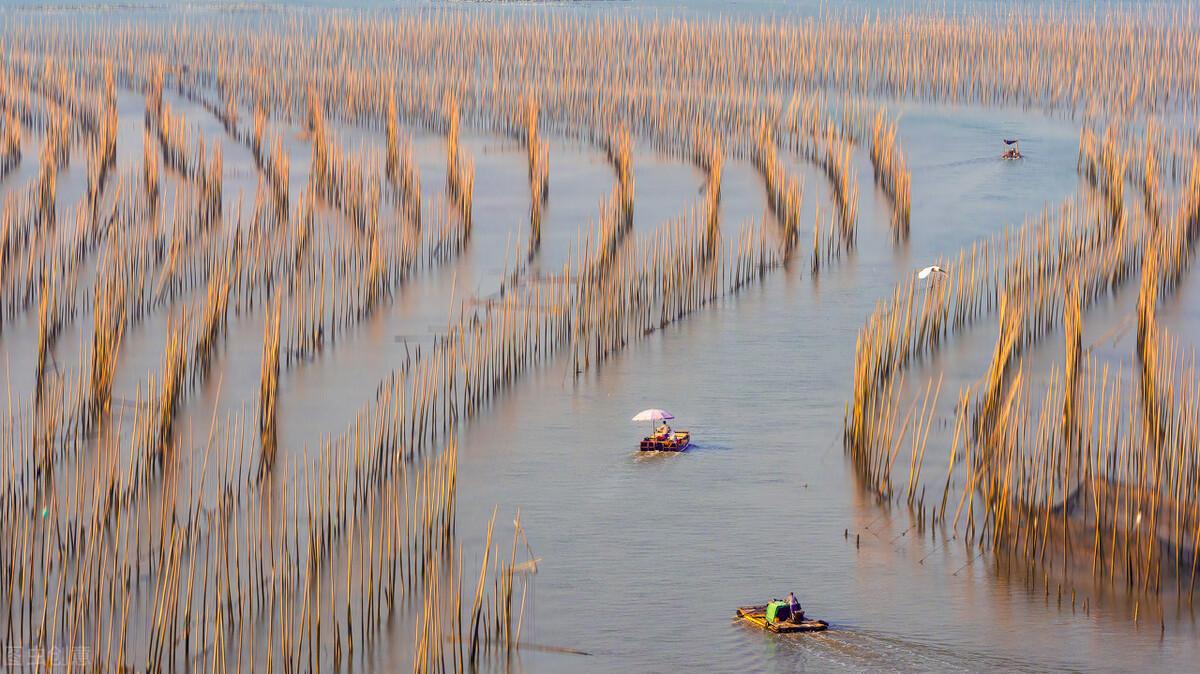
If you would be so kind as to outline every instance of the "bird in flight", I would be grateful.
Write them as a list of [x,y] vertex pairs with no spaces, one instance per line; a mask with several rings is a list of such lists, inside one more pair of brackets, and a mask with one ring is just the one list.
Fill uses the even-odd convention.
[[947,271],[936,265],[932,265],[920,270],[918,273],[918,279],[926,279],[932,274],[939,273],[937,274],[947,275]]

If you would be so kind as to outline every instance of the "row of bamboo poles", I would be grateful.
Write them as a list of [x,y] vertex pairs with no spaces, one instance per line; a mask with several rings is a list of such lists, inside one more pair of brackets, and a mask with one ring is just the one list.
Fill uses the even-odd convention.
[[[115,117],[113,78],[100,90],[107,107],[90,137],[98,170],[69,236],[53,240],[38,230],[49,218],[28,212],[19,231],[5,229],[5,256],[26,266],[25,302],[38,302],[40,379],[49,369],[56,337],[68,323],[91,314],[90,341],[80,346],[76,370],[46,377],[28,408],[19,404],[7,415],[2,517],[21,536],[1,559],[7,570],[23,567],[3,598],[12,620],[4,644],[104,644],[95,663],[170,670],[197,659],[239,669],[341,668],[370,651],[394,610],[396,569],[400,567],[415,628],[414,669],[474,668],[483,657],[510,657],[519,646],[523,595],[515,538],[507,559],[487,551],[470,611],[463,612],[461,560],[452,543],[454,487],[451,472],[454,429],[541,361],[568,351],[577,370],[593,367],[624,347],[767,275],[787,252],[763,222],[744,228],[728,250],[719,230],[723,139],[709,131],[697,161],[705,173],[705,197],[694,211],[649,234],[633,236],[633,140],[624,126],[609,129],[602,144],[618,183],[594,238],[585,239],[559,277],[521,283],[498,304],[457,318],[429,352],[418,349],[344,434],[321,443],[322,456],[300,468],[279,446],[279,400],[283,368],[304,366],[339,334],[368,315],[424,260],[435,265],[467,245],[474,170],[458,141],[457,104],[450,98],[444,116],[448,150],[447,199],[421,212],[414,162],[395,109],[384,122],[387,158],[344,153],[315,94],[306,121],[313,166],[299,200],[288,196],[288,157],[278,148],[267,157],[268,119],[258,106],[249,132],[234,105],[219,106],[178,78],[171,88],[162,61],[154,59],[145,95],[142,165],[112,181]],[[207,380],[231,318],[265,312],[258,407],[212,425],[207,442],[192,447],[177,426],[190,395]],[[198,138],[170,95],[199,104],[220,120],[229,140],[246,145],[260,174],[251,214],[226,222],[221,142]],[[154,317],[167,321],[161,364],[127,400],[113,394],[128,333]],[[525,119],[533,202],[548,186],[548,149],[531,106]],[[281,519],[271,484],[306,485]],[[384,183],[402,205],[396,223],[384,218]],[[344,560],[348,585],[337,590],[331,574]],[[220,465],[219,478],[208,479],[209,460]],[[47,520],[28,518],[43,503]],[[396,500],[411,487],[418,500]],[[147,640],[131,626],[149,625]],[[74,298],[91,285],[78,310]]]
[[[1045,574],[1048,594],[1053,573],[1073,590],[1088,574],[1098,582],[1125,587],[1135,598],[1170,590],[1194,594],[1200,524],[1195,494],[1200,493],[1195,361],[1157,324],[1158,300],[1176,291],[1189,264],[1200,227],[1200,162],[1194,154],[1186,181],[1164,167],[1164,155],[1182,154],[1180,147],[1164,148],[1163,137],[1151,125],[1141,137],[1110,127],[1100,136],[1087,126],[1081,135],[1079,168],[1093,194],[1015,232],[960,253],[944,278],[906,280],[868,321],[858,339],[853,400],[847,409],[846,446],[865,487],[888,501],[905,496],[921,522],[950,524],[968,544],[1006,551]],[[961,331],[992,310],[1000,314],[995,349],[982,381],[959,392],[941,501],[926,508],[920,476],[935,393],[906,403],[904,375],[922,356],[936,352],[948,333]],[[1104,363],[1083,349],[1083,313],[1102,297],[1121,292],[1128,278],[1140,270],[1133,365]],[[1053,367],[1043,384],[1031,382],[1023,355],[1059,325],[1064,333],[1064,365]],[[1126,184],[1139,186],[1141,209],[1129,209]],[[907,489],[893,487],[894,474],[908,465]],[[896,461],[906,440],[911,448],[906,461]],[[1178,204],[1168,218],[1165,204]],[[1164,192],[1177,188],[1177,200]]]
[[[262,558],[255,562],[250,551],[270,552],[271,544],[251,544],[247,528],[234,538],[233,566],[212,554],[229,546],[228,528],[200,533],[195,523],[184,533],[163,506],[163,521],[172,521],[169,537],[160,538],[156,550],[121,536],[124,515],[143,507],[149,524],[153,472],[170,472],[191,448],[180,447],[172,429],[187,391],[207,370],[231,307],[240,312],[275,296],[273,319],[266,324],[256,475],[265,480],[275,456],[275,399],[278,391],[281,309],[274,287],[312,294],[311,279],[351,274],[361,279],[331,293],[349,307],[322,321],[347,322],[370,310],[383,290],[411,266],[395,260],[400,245],[409,259],[421,243],[369,220],[364,243],[343,234],[314,242],[311,193],[289,222],[280,199],[256,198],[255,219],[230,237],[220,228],[221,209],[208,207],[211,195],[221,196],[220,145],[213,163],[205,162],[205,144],[191,145],[185,121],[151,90],[148,96],[143,191],[110,193],[104,221],[76,220],[81,231],[61,246],[35,233],[32,245],[5,234],[6,254],[27,253],[31,269],[39,270],[39,383],[35,410],[10,415],[7,430],[6,530],[31,532],[22,498],[43,494],[65,467],[62,448],[77,449],[84,435],[104,437],[111,456],[129,436],[136,450],[125,471],[115,466],[96,485],[89,524],[79,529],[90,509],[78,492],[65,518],[38,528],[38,547],[6,547],[5,569],[31,569],[7,588],[5,608],[13,619],[3,641],[8,646],[88,643],[97,657],[89,664],[169,668],[202,656],[225,666],[256,668],[265,663],[242,659],[265,651],[268,672],[274,660],[293,670],[304,656],[312,663],[343,661],[343,642],[364,619],[378,632],[386,615],[375,607],[382,593],[383,556],[367,558],[373,575],[346,597],[345,623],[332,653],[294,648],[296,626],[312,617],[295,602],[301,580],[277,562],[271,579],[264,578]],[[112,415],[112,385],[125,330],[159,310],[171,311],[161,371],[136,395],[131,432],[122,432],[122,415]],[[65,321],[74,317],[74,294],[59,289],[64,280],[73,282],[87,256],[97,254],[92,342],[86,378],[81,368],[72,387],[66,374],[42,387],[46,358]],[[160,156],[168,172],[182,181],[175,194],[173,216],[164,224],[157,216]],[[286,626],[263,649],[243,622],[255,611]],[[152,597],[154,610],[135,609],[133,623],[152,626],[148,644],[130,630],[130,596]],[[99,556],[82,556],[81,541],[115,531],[119,542]],[[112,165],[111,115],[94,136],[105,172]],[[297,549],[311,534],[294,526],[290,534],[281,533],[275,550]],[[241,500],[251,495],[229,472],[221,496]],[[148,562],[153,586],[137,594],[128,592],[130,578],[142,579]],[[370,536],[396,544],[395,526],[383,521]],[[103,176],[89,173],[89,200],[104,193]],[[280,241],[279,230],[295,235],[281,255],[266,254]],[[84,594],[111,601],[64,610]],[[81,572],[108,555],[125,563]],[[23,417],[37,424],[27,443],[19,426]],[[33,448],[35,471],[24,471],[24,453]],[[166,482],[158,503],[170,502],[174,482]],[[483,649],[499,638],[490,627],[482,636]],[[38,626],[16,616],[51,616]],[[245,434],[230,430],[222,440],[226,446]],[[58,524],[71,525],[73,537],[63,540]],[[225,595],[226,602],[212,600],[210,584]],[[243,586],[254,573],[258,569],[258,589]],[[30,564],[34,553],[42,555],[36,576]],[[435,496],[444,502],[453,495],[440,488]],[[415,538],[409,555],[426,546]],[[87,482],[81,472],[73,481],[81,487]],[[257,621],[273,631],[278,623]],[[361,250],[371,251],[360,266]],[[442,527],[454,518],[441,515]]]
[[[679,122],[732,139],[724,149],[735,156],[754,155],[764,112],[781,108],[779,94],[689,97],[641,102],[636,110],[621,105],[636,102],[622,82],[606,80],[566,92],[552,88],[556,77],[523,83],[532,73],[522,69],[519,87],[498,75],[486,81],[468,78],[460,53],[445,54],[427,38],[462,23],[476,32],[511,28],[498,18],[486,20],[436,13],[426,16],[404,16],[370,26],[359,21],[332,21],[313,30],[315,40],[303,39],[305,58],[286,61],[314,63],[344,31],[365,26],[360,46],[364,68],[412,55],[384,78],[357,71],[324,77],[325,66],[317,68],[318,78],[285,69],[270,71],[246,62],[243,53],[226,51],[211,25],[180,30],[181,43],[168,52],[150,34],[118,31],[116,45],[140,42],[144,57],[116,71],[115,80],[148,90],[159,139],[172,149],[181,142],[178,120],[158,103],[166,78],[183,94],[203,103],[250,148],[276,201],[276,210],[286,214],[288,164],[276,134],[275,150],[268,154],[267,119],[277,116],[302,122],[315,132],[314,114],[341,120],[361,120],[393,129],[385,165],[399,192],[414,195],[412,172],[401,166],[397,123],[386,121],[402,115],[420,125],[447,131],[453,141],[448,157],[450,202],[469,233],[469,195],[468,160],[459,161],[456,137],[460,117],[484,126],[512,125],[511,118],[524,116],[524,137],[537,140],[537,119],[548,120],[543,126],[572,135],[588,134],[610,147],[611,131],[597,134],[597,129],[619,128],[618,117],[629,119],[628,131],[637,131],[655,145],[689,149],[697,134],[678,134]],[[850,138],[869,143],[878,181],[894,203],[893,224],[900,238],[906,230],[906,171],[894,150],[894,126],[871,119],[866,114],[847,115],[838,129],[831,122],[807,130],[815,155],[831,178],[843,237],[848,239],[856,218],[857,186],[849,169]],[[375,159],[341,151],[322,133],[312,133],[316,185],[346,184],[347,204],[335,204],[361,223],[367,217],[360,192],[373,190],[377,179],[359,174],[352,166]],[[90,82],[90,65],[67,71],[56,65],[47,65],[64,91],[77,81],[101,103],[83,105],[80,97],[55,96],[79,108],[80,126],[103,117],[102,65],[110,73],[117,59],[99,58]],[[605,39],[627,41],[635,48],[650,35],[676,30],[666,25],[648,29],[617,24]],[[288,35],[247,36],[230,27],[231,40],[247,40],[267,54],[301,38]],[[519,29],[508,42],[487,39],[488,49],[543,48],[540,36]],[[12,46],[19,73],[35,71],[42,45],[29,36],[30,47]],[[677,57],[673,51],[658,49],[629,64],[632,70]],[[563,39],[583,39],[580,27],[568,23],[544,25],[547,33],[564,35]],[[386,50],[380,42],[420,27],[421,39]],[[530,143],[531,193],[546,183],[537,164],[536,142]],[[466,234],[443,225],[444,249],[454,249]],[[539,239],[538,206],[531,206],[531,246]],[[146,162],[148,191],[156,193],[155,164]],[[573,102],[564,97],[617,94],[604,100]],[[214,97],[194,93],[207,84],[219,90]],[[623,210],[630,212],[632,192],[626,189],[622,197]],[[239,129],[240,119],[253,116],[253,126]],[[817,236],[813,259],[819,262],[822,245]],[[840,17],[827,16],[822,20],[836,27]],[[584,76],[608,77],[605,73],[584,70]],[[253,109],[253,115],[238,114],[241,107]],[[174,148],[164,154],[178,163]],[[1112,17],[1114,25],[1131,17]],[[191,57],[183,69],[181,53]],[[702,24],[702,30],[722,30]],[[303,90],[295,88],[302,76]]]
[[[344,669],[388,647],[393,612],[413,632],[413,671],[473,669],[485,656],[509,657],[520,644],[518,525],[506,560],[488,532],[474,594],[463,595],[464,556],[456,545],[456,431],[532,370],[559,357],[577,372],[594,368],[636,341],[760,280],[792,257],[801,231],[801,185],[777,156],[782,147],[820,165],[833,187],[834,207],[813,225],[813,270],[829,265],[853,247],[857,222],[856,146],[867,146],[899,240],[908,232],[908,176],[893,121],[859,100],[863,94],[1084,108],[1120,87],[1127,112],[1185,105],[1196,98],[1195,78],[1176,68],[1198,50],[1188,22],[1143,36],[1138,15],[1063,16],[1067,29],[1019,14],[986,24],[958,17],[878,17],[862,25],[835,14],[798,22],[588,21],[539,15],[527,23],[488,14],[403,12],[385,17],[338,17],[254,26],[207,19],[162,30],[141,24],[89,26],[23,20],[1,47],[0,96],[7,118],[42,140],[38,174],[25,193],[9,194],[0,222],[1,327],[37,307],[39,391],[28,403],[10,400],[0,452],[0,519],[11,536],[0,557],[9,582],[0,596],[10,619],[1,644],[104,644],[103,664],[118,668],[178,669],[195,660],[248,671]],[[343,433],[322,439],[316,452],[279,446],[281,376],[306,364],[385,304],[415,271],[451,261],[469,245],[474,216],[474,161],[461,139],[462,128],[515,135],[528,158],[531,257],[540,238],[550,170],[547,136],[581,139],[598,147],[612,166],[617,185],[559,273],[519,282],[484,307],[453,307],[444,333],[393,370]],[[1120,285],[1142,260],[1145,228],[1129,224],[1118,199],[1101,214],[1078,205],[961,253],[945,283],[903,286],[872,318],[860,341],[847,443],[873,488],[888,496],[900,440],[909,441],[907,501],[923,505],[920,471],[941,389],[926,385],[922,409],[897,429],[896,378],[910,361],[999,307],[1011,326],[985,410],[1007,410],[1014,345],[1031,343],[1061,321],[1078,333],[1079,312]],[[204,383],[231,318],[265,315],[257,396],[241,413],[212,424],[206,443],[190,443],[178,426],[190,394]],[[694,209],[648,233],[634,229],[634,142],[689,158],[705,173],[703,199]],[[762,220],[725,239],[720,220],[721,168],[729,158],[749,158],[762,174],[779,232]],[[113,394],[127,335],[152,318],[168,324],[160,365],[127,401]],[[141,166],[112,180],[117,87],[146,98]],[[985,516],[965,511],[993,539],[1010,540],[1008,521],[1033,522],[1029,503],[1058,503],[1023,480],[1020,489],[992,489]],[[411,138],[412,127],[446,137],[446,195],[423,204]],[[250,215],[225,209],[225,141],[248,148],[259,180]],[[975,483],[994,485],[1004,465],[1033,465],[989,435],[971,433],[968,466]],[[59,217],[58,179],[76,147],[88,148],[88,198],[73,219]],[[92,338],[80,344],[76,370],[53,376],[56,337],[90,314]],[[217,119],[228,138],[205,139],[181,111],[186,99]],[[344,147],[346,126],[381,131],[385,151]],[[1187,154],[1154,138],[1143,163],[1155,168]],[[782,91],[804,91],[804,114],[784,114]],[[1077,353],[1068,371],[1077,388],[1095,379]],[[1152,382],[1166,408],[1172,379],[1154,366]],[[1024,415],[1009,412],[999,438],[1017,435]],[[1172,174],[1154,169],[1140,182],[1152,193]],[[1137,57],[1115,59],[1100,41],[1111,39]],[[815,87],[849,94],[840,112]],[[306,183],[293,179],[305,154],[311,158]]]
[[[441,95],[455,91],[468,117],[518,104],[535,87],[543,116],[582,134],[626,118],[633,132],[684,149],[691,142],[673,130],[705,119],[721,133],[753,127],[764,89],[805,90],[825,89],[892,98],[1021,105],[1120,114],[1193,110],[1200,85],[1190,65],[1200,51],[1194,33],[1196,18],[1184,9],[1164,7],[1151,10],[1092,13],[1064,9],[1036,14],[1010,10],[983,17],[952,13],[883,13],[869,16],[837,11],[780,22],[621,19],[598,26],[586,18],[545,13],[519,19],[500,13],[413,10],[386,17],[353,15],[331,19],[247,28],[231,21],[203,22],[157,33],[133,27],[104,28],[106,41],[76,38],[97,50],[96,68],[127,53],[158,54],[189,67],[187,77],[219,87],[228,96],[303,116],[308,87],[316,82],[347,116],[366,118],[380,114],[387,104],[386,87],[401,92],[398,105],[412,116],[438,123]],[[39,49],[63,29],[56,23],[31,21],[12,50]],[[140,81],[147,76],[148,66],[133,62],[121,76]]]
[[17,167],[21,159],[21,127],[15,113],[14,107],[10,105],[6,109],[3,119],[3,129],[0,133],[0,177],[5,176]]

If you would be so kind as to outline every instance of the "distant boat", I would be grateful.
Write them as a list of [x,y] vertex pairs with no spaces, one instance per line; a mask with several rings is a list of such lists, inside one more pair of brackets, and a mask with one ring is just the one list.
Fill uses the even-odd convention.
[[828,629],[828,624],[825,620],[806,619],[797,623],[784,620],[768,619],[768,605],[743,606],[737,609],[735,616],[738,619],[765,630],[777,633],[809,632],[822,631]]
[[[640,444],[640,451],[659,451],[680,452],[684,451],[690,447],[690,431],[673,431],[664,423],[658,428],[654,428],[650,435],[643,438]],[[664,421],[675,418],[673,414],[665,410],[651,409],[644,410],[633,417],[632,421],[666,422]]]
[[1024,155],[1020,152],[1019,143],[1019,139],[1004,139],[1004,143],[1009,147],[1001,156],[1001,158],[1009,160],[1022,159]]

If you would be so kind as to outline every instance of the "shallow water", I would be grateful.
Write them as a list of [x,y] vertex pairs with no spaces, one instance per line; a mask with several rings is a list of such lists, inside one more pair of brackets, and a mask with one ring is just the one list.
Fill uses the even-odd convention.
[[[815,279],[801,263],[627,349],[595,371],[576,377],[562,361],[533,373],[464,429],[459,446],[458,531],[469,561],[479,558],[482,530],[495,507],[505,518],[518,511],[540,565],[524,612],[523,651],[513,668],[534,671],[774,671],[1189,670],[1200,655],[1200,633],[1185,597],[1132,624],[1129,597],[1085,579],[1059,588],[1019,563],[965,547],[946,526],[918,531],[909,510],[880,504],[859,486],[841,444],[843,413],[850,397],[855,338],[865,318],[905,275],[1055,206],[1081,189],[1075,165],[1080,122],[1021,110],[906,103],[893,106],[912,177],[912,237],[896,247],[865,155],[855,159],[860,191],[858,249]],[[386,306],[343,336],[317,360],[286,368],[281,380],[281,445],[292,459],[344,428],[412,348],[432,343],[458,301],[497,294],[514,253],[525,245],[528,193],[523,152],[507,139],[466,131],[463,142],[476,162],[475,229],[468,251],[448,264],[418,272]],[[551,274],[573,255],[615,181],[599,149],[551,138],[550,198],[534,268]],[[212,417],[250,409],[256,400],[263,319],[250,311],[232,320],[212,372],[188,405],[182,426],[201,439]],[[702,174],[690,164],[638,145],[634,155],[636,183],[635,232],[650,232],[699,203]],[[990,318],[913,370],[914,381],[945,375],[938,419],[952,418],[953,390],[982,376],[996,332]],[[778,638],[732,622],[733,609],[788,593],[796,591],[809,614],[831,622],[828,633]],[[167,316],[157,314],[127,335],[115,395],[129,400],[161,360]],[[762,185],[748,162],[730,159],[723,175],[722,225],[726,239],[767,210]],[[643,456],[634,451],[642,428],[627,421],[638,409],[669,408],[695,437],[695,448],[683,455]],[[1083,338],[1103,360],[1129,360],[1131,345],[1119,322],[1131,314],[1133,292],[1089,312]],[[36,322],[25,320],[0,333],[13,400],[32,391]],[[442,194],[446,162],[441,138],[413,131],[425,204]],[[1164,326],[1194,341],[1200,321],[1194,300],[1200,282],[1193,274],[1161,310]],[[120,96],[119,169],[134,167],[141,150],[140,97],[126,91]],[[765,12],[806,10],[759,0],[749,3],[633,3],[642,11]],[[251,197],[255,165],[243,146],[224,136],[225,182]],[[781,157],[806,178],[805,224],[816,206],[830,209],[824,176],[795,156]],[[278,125],[292,150],[293,198],[307,179],[307,146],[295,128]],[[411,631],[400,627],[375,664],[383,670],[408,667]],[[197,105],[171,100],[207,138],[223,138],[219,122]],[[80,321],[59,340],[64,367],[78,366],[73,354],[92,327]],[[1049,339],[1028,357],[1038,367],[1061,360],[1060,340]],[[945,473],[948,438],[943,434],[930,449],[926,471]],[[1001,162],[999,138],[1020,136],[1026,160]],[[59,207],[77,202],[83,173],[64,175]],[[5,191],[27,182],[37,166],[28,159],[4,183]],[[535,646],[585,651],[587,655],[553,653]]]
[[[1027,577],[1026,568],[966,549],[948,527],[918,534],[906,509],[881,507],[857,488],[853,471],[841,451],[841,419],[850,390],[854,338],[865,316],[906,272],[1056,204],[1079,189],[1074,167],[1078,128],[1071,122],[1027,113],[912,105],[903,112],[901,132],[913,175],[912,239],[907,247],[892,251],[885,210],[861,207],[859,254],[816,280],[795,269],[651,339],[579,381],[555,370],[527,383],[466,432],[460,455],[463,521],[484,520],[495,503],[502,513],[519,509],[534,548],[543,561],[535,582],[530,642],[588,651],[590,657],[524,652],[520,663],[531,670],[658,671],[673,669],[980,671],[1183,669],[1198,654],[1196,628],[1188,610],[1167,606],[1165,631],[1154,617],[1133,627],[1126,602],[1080,583],[1077,604]],[[809,613],[832,622],[830,633],[780,638],[730,623],[733,608],[784,594],[796,590]],[[911,376],[945,373],[944,416],[950,417],[953,389],[978,377],[990,356],[994,330],[987,321]],[[696,448],[683,455],[635,457],[640,428],[626,419],[647,405],[669,408],[696,437]],[[1020,135],[1028,159],[1012,164],[996,159],[997,137]],[[948,447],[930,448],[926,471],[943,474]],[[1036,361],[1062,360],[1058,339],[1030,355]],[[1112,327],[1098,308],[1084,340]],[[859,177],[863,203],[873,198],[869,170]],[[1178,326],[1196,330],[1179,310]]]

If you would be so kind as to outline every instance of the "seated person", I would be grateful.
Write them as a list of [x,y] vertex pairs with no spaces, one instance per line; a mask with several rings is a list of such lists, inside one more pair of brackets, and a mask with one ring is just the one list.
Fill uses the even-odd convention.
[[655,430],[655,439],[664,440],[671,436],[673,432],[671,428],[664,422]]

